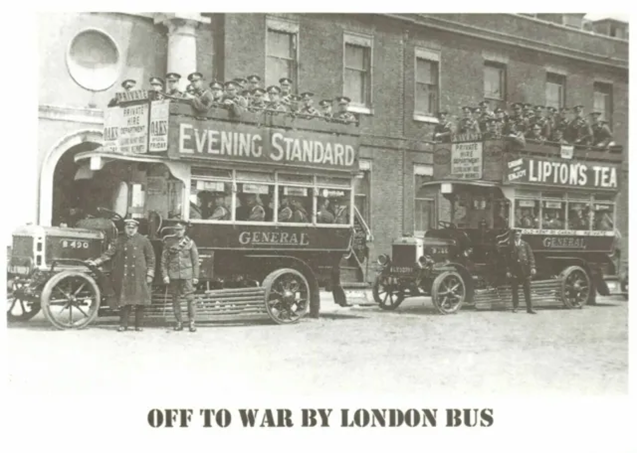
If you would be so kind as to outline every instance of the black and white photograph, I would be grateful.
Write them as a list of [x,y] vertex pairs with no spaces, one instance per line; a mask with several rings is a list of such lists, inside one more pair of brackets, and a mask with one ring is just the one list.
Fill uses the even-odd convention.
[[[449,451],[598,451],[631,452],[629,441],[629,13],[378,13],[360,12],[31,12],[30,47],[12,51],[33,61],[31,67],[12,62],[5,126],[9,141],[3,157],[3,242],[6,246],[6,379],[12,417],[20,422],[6,438],[32,436],[33,452],[57,444],[70,453],[91,448],[169,450],[204,447],[227,451],[398,448],[401,442]],[[4,46],[19,47],[17,34],[3,38]]]

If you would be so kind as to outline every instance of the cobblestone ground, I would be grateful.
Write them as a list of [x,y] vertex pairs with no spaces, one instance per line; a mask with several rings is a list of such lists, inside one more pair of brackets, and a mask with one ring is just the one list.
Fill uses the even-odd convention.
[[537,314],[465,310],[453,316],[437,315],[428,299],[409,299],[394,312],[385,312],[373,306],[340,308],[334,305],[329,295],[324,295],[322,317],[317,320],[304,320],[296,325],[280,326],[261,323],[246,325],[217,324],[201,325],[198,332],[173,332],[169,326],[146,328],[144,332],[116,333],[116,324],[103,318],[84,331],[57,331],[49,327],[41,314],[26,324],[10,326],[8,334],[9,390],[19,393],[107,393],[156,381],[169,368],[181,387],[204,386],[233,391],[238,389],[273,394],[291,392],[393,393],[398,389],[420,395],[434,392],[438,395],[610,395],[628,393],[628,302],[618,297],[600,298],[598,305],[578,310],[543,310]]

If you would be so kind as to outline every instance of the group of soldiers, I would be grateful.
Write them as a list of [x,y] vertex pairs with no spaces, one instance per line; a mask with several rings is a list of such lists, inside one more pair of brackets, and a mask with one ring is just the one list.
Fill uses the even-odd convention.
[[491,111],[489,101],[481,101],[477,107],[467,106],[462,108],[462,116],[456,123],[451,119],[447,111],[438,112],[439,124],[435,127],[433,138],[435,142],[451,142],[453,134],[481,134],[484,139],[495,139],[508,137],[521,144],[530,141],[542,143],[548,142],[606,149],[614,145],[612,133],[606,121],[600,120],[601,112],[589,112],[587,121],[583,105],[577,105],[571,109],[563,108],[558,111],[556,108],[517,102],[512,104],[510,113],[499,107]]
[[[197,113],[203,114],[212,108],[225,108],[237,113],[243,111],[258,112],[285,113],[310,119],[316,118],[347,123],[357,122],[355,115],[349,111],[350,98],[343,96],[332,99],[324,99],[318,102],[318,109],[314,105],[314,93],[307,91],[298,95],[293,92],[293,81],[288,78],[281,78],[278,85],[272,85],[266,88],[261,87],[261,76],[251,75],[245,78],[236,78],[227,82],[211,81],[206,88],[203,74],[195,72],[188,75],[189,84],[185,93],[178,88],[182,75],[175,73],[166,74],[165,81],[157,76],[149,78],[151,100],[169,99],[189,102]],[[136,86],[136,80],[128,79],[121,84],[125,91],[132,91]],[[119,101],[115,98],[109,103],[109,107],[116,105]]]

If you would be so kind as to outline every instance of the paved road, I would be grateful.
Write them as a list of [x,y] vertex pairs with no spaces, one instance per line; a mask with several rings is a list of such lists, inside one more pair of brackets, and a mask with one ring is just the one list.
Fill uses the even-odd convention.
[[464,311],[452,316],[439,316],[426,298],[408,300],[394,312],[384,312],[376,307],[338,307],[325,294],[322,318],[288,326],[262,324],[201,326],[197,333],[174,332],[168,327],[147,328],[143,333],[116,333],[114,323],[103,320],[85,331],[58,331],[51,329],[40,315],[27,324],[11,326],[8,333],[10,390],[19,393],[121,393],[122,389],[144,386],[167,391],[175,381],[182,387],[195,386],[233,391],[266,392],[270,394],[346,392],[350,395],[407,391],[417,394],[458,395],[520,394],[603,395],[626,394],[628,378],[628,302],[619,298],[600,298],[599,305],[577,310],[545,310],[534,316],[525,313]]

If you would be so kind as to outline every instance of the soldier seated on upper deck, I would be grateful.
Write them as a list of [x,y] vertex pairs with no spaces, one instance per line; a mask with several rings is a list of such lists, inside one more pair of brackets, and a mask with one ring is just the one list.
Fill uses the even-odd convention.
[[320,112],[320,116],[324,117],[326,119],[330,119],[333,117],[332,110],[332,100],[330,100],[324,99],[319,102]]
[[251,101],[249,105],[248,109],[253,112],[258,112],[262,111],[267,108],[267,103],[265,99],[266,93],[264,89],[260,88],[255,88],[252,92]]
[[[121,86],[124,88],[125,92],[128,92],[132,90],[136,85],[136,81],[131,79],[127,79],[122,82]],[[113,97],[110,101],[109,100],[108,107],[112,107],[117,105],[119,101],[117,97]]]
[[193,89],[193,98],[191,99],[192,107],[199,113],[205,113],[212,107],[214,100],[212,95],[209,90],[205,89],[203,86],[203,75],[197,71],[189,75],[187,79],[191,82]]
[[244,97],[238,94],[239,85],[234,81],[230,81],[225,83],[225,92],[221,100],[221,104],[222,106],[231,110],[235,113],[239,113],[243,109],[247,107],[247,102]]
[[591,122],[590,126],[593,134],[592,140],[593,146],[600,148],[606,149],[613,144],[613,135],[609,128],[606,124],[608,123],[600,120],[601,112],[590,112]]
[[300,95],[302,103],[299,113],[300,115],[310,117],[315,117],[321,115],[318,111],[313,105],[313,100],[314,94],[310,92],[305,92]]
[[542,126],[538,123],[534,123],[525,137],[527,140],[532,141],[538,143],[543,143],[546,141],[546,137],[542,133]]
[[433,140],[437,142],[444,143],[451,143],[451,136],[453,132],[453,126],[451,121],[448,121],[448,112],[443,110],[438,113],[439,123],[435,126],[433,136]]
[[267,105],[267,110],[277,112],[283,112],[287,111],[287,107],[282,103],[280,97],[281,91],[279,87],[275,85],[272,85],[268,87],[267,91],[270,101]]
[[184,99],[184,93],[178,88],[178,84],[181,78],[181,75],[176,73],[168,73],[166,76],[166,82],[167,86],[166,87],[165,94],[175,99]]
[[353,123],[357,121],[356,117],[349,111],[349,106],[351,101],[349,97],[344,96],[340,96],[335,99],[338,107],[338,111],[334,116],[334,118],[342,122]]
[[212,107],[218,107],[221,103],[224,94],[223,89],[223,85],[217,81],[212,81],[209,85],[210,91],[212,95],[213,99]]

